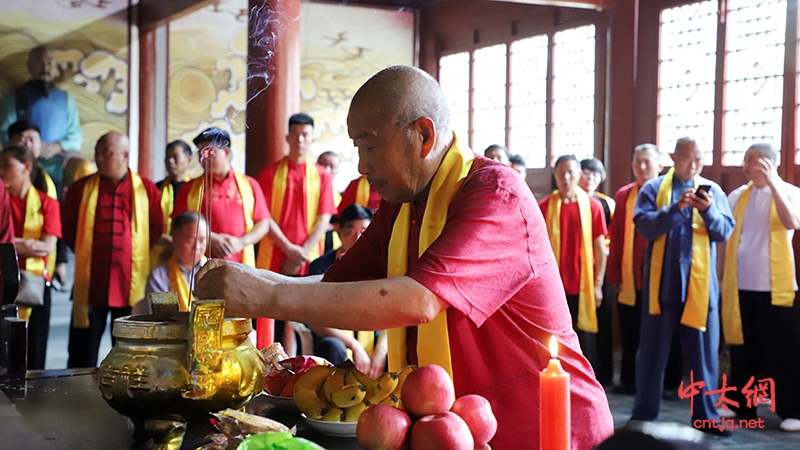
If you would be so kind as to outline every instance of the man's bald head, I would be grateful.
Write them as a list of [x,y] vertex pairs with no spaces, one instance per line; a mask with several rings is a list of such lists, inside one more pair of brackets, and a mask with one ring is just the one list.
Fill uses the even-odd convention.
[[112,131],[102,136],[97,142],[95,149],[95,160],[98,167],[98,172],[103,176],[118,182],[124,177],[128,170],[129,138],[125,135],[116,131]]
[[368,108],[372,114],[381,115],[384,120],[388,120],[402,128],[421,117],[429,117],[434,122],[437,134],[441,136],[448,136],[450,129],[450,113],[446,97],[438,82],[424,71],[410,66],[396,65],[384,69],[376,73],[356,92],[351,104],[351,111],[363,108]]

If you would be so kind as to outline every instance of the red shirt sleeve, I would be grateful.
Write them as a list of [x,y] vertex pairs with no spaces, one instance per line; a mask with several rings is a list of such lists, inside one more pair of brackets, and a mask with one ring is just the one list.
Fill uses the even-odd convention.
[[320,176],[320,196],[318,210],[318,215],[327,214],[333,215],[337,213],[337,209],[334,203],[332,181],[331,175],[325,168],[318,164],[315,164]]
[[194,183],[198,182],[199,178],[197,178],[183,184],[178,192],[177,196],[174,203],[172,215],[171,217],[174,219],[180,214],[188,210],[188,195],[194,185]]
[[62,229],[61,214],[59,208],[60,206],[57,200],[50,198],[46,194],[38,191],[42,204],[43,225],[42,232],[47,234],[56,236],[58,238],[62,238]]
[[615,196],[615,201],[617,205],[615,213],[612,217],[609,229],[610,244],[607,265],[607,282],[613,284],[619,284],[622,282],[621,277],[621,266],[624,238],[624,227],[627,212],[626,209],[627,198],[630,193],[630,184],[618,190]]
[[[257,180],[262,192],[263,196],[265,200],[269,198],[271,203],[272,187],[273,183],[275,174],[277,167],[277,163],[269,165],[263,169],[259,174]],[[267,208],[269,208],[271,204],[267,204]],[[275,218],[276,221],[280,220],[280,218]]]
[[603,207],[597,199],[590,197],[592,220],[592,238],[595,239],[601,236],[605,236],[608,234]]
[[159,190],[151,180],[142,177],[142,181],[146,189],[149,201],[149,233],[150,247],[152,248],[158,241],[164,232],[165,226],[163,212],[161,208],[161,198]]
[[270,213],[266,203],[262,188],[255,178],[245,176],[250,185],[253,192],[255,201],[254,205],[253,218],[254,223],[270,218]]
[[338,207],[338,214],[342,214],[345,208],[355,202],[358,182],[360,178],[356,178],[350,182],[342,194],[342,198],[340,203]]
[[64,203],[62,207],[62,238],[73,251],[75,250],[76,237],[80,205],[85,185],[89,177],[87,176],[77,181],[68,189]]

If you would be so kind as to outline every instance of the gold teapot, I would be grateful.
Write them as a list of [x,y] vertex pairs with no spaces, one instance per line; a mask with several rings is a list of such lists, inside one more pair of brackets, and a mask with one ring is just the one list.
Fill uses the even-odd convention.
[[224,317],[224,300],[194,300],[189,312],[179,312],[175,293],[160,293],[151,304],[152,314],[124,317],[115,320],[113,330],[117,343],[99,366],[100,390],[103,397],[112,408],[129,418],[133,426],[133,438],[139,441],[153,439],[155,449],[179,449],[188,422],[208,418],[209,412],[241,407],[263,391],[265,358],[247,338],[253,328],[250,319]]

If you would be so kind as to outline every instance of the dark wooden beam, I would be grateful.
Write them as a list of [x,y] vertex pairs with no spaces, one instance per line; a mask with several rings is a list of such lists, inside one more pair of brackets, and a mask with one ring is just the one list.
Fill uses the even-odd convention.
[[163,23],[173,20],[206,6],[214,4],[215,0],[140,0],[139,4],[135,8],[139,9],[136,13],[138,18],[137,25],[141,28],[151,28]]

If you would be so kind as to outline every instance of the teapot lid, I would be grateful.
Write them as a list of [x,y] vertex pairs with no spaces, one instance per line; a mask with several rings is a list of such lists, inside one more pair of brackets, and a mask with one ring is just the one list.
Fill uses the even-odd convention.
[[[112,333],[115,338],[151,340],[186,340],[188,335],[189,319],[189,312],[176,312],[164,314],[151,314],[121,317],[115,320]],[[225,318],[222,330],[224,336],[243,334],[249,334],[252,330],[252,323],[250,319],[242,318]]]

